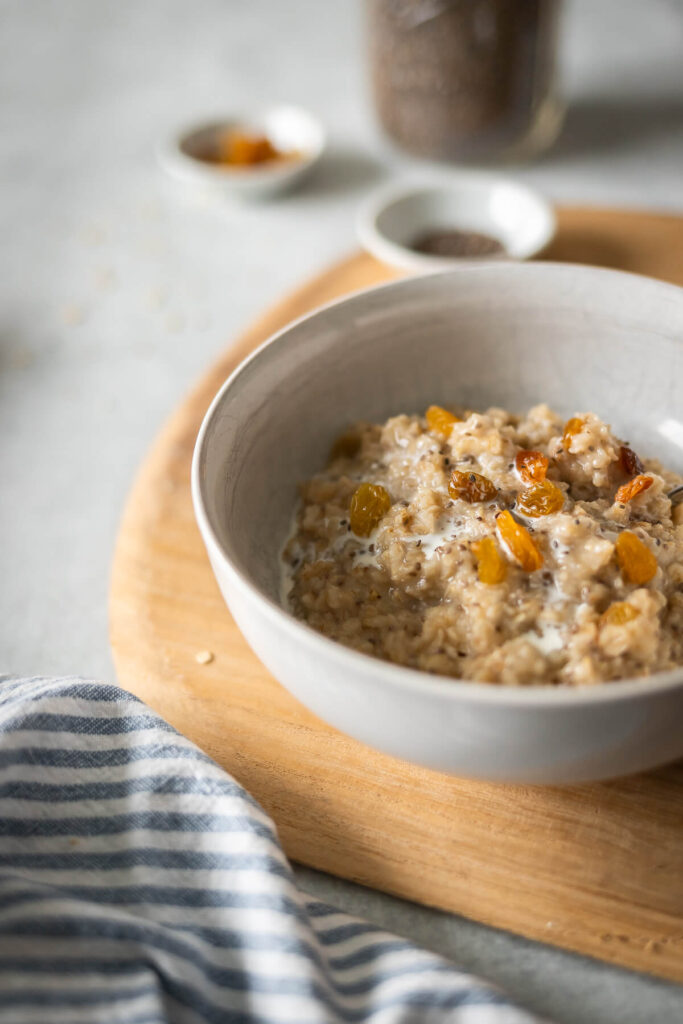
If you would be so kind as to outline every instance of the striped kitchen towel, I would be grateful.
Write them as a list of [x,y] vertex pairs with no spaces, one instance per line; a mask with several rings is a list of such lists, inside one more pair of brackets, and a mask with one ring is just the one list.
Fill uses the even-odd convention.
[[529,1024],[539,1020],[514,1006],[500,993],[443,959],[299,893],[269,817],[241,787],[204,754],[131,695],[113,686],[75,679],[0,679],[0,1020],[6,1024],[312,1024],[367,1021],[376,1024]]

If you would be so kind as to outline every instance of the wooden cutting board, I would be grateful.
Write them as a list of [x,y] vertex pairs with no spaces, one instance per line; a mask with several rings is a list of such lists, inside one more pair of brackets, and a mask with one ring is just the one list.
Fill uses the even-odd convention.
[[[111,642],[120,683],[154,708],[234,775],[273,816],[286,851],[293,860],[394,894],[572,950],[683,982],[683,762],[648,775],[613,782],[564,788],[519,787],[460,780],[405,763],[376,752],[324,725],[276,683],[246,646],[218,591],[193,517],[189,483],[191,457],[197,430],[212,396],[239,360],[286,322],[337,296],[390,279],[392,271],[359,253],[334,266],[267,312],[213,366],[164,427],[141,469],[127,503],[114,555],[110,608]],[[683,218],[612,210],[568,209],[559,212],[559,233],[547,258],[625,268],[683,285]]]

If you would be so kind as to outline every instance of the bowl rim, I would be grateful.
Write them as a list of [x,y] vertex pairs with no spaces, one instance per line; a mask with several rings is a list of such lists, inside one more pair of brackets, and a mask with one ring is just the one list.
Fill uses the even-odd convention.
[[[361,205],[356,217],[356,234],[363,248],[384,262],[403,269],[432,271],[479,266],[487,262],[495,263],[525,261],[542,252],[554,238],[557,230],[557,218],[553,204],[536,189],[507,175],[492,171],[466,170],[457,169],[450,172],[448,176],[429,181],[394,183],[380,187]],[[538,241],[518,257],[507,254],[477,257],[454,257],[436,256],[418,252],[399,242],[379,228],[378,220],[385,211],[400,202],[430,193],[456,193],[473,185],[484,186],[489,189],[504,185],[525,194],[536,205],[541,217]]]
[[[295,617],[274,600],[262,593],[230,559],[217,536],[208,513],[201,478],[201,465],[210,428],[228,392],[252,363],[262,358],[269,349],[287,343],[288,334],[301,324],[318,315],[371,293],[386,292],[422,281],[462,273],[449,267],[437,275],[404,278],[360,289],[324,304],[291,321],[264,341],[236,366],[214,396],[203,418],[194,446],[191,470],[191,491],[195,516],[204,542],[211,555],[219,560],[233,583],[247,599],[257,603],[271,622],[292,634],[303,646],[352,669],[371,670],[380,675],[386,684],[417,693],[427,693],[455,702],[492,703],[499,706],[545,708],[599,704],[645,697],[683,688],[683,665],[670,670],[582,687],[557,687],[541,684],[510,686],[439,675],[395,664],[355,650],[325,636]],[[559,273],[598,274],[605,277],[628,279],[683,301],[683,287],[631,272],[584,264],[549,262],[535,264],[515,263],[484,263],[466,268],[468,272],[488,274],[497,273],[536,273],[553,275]]]

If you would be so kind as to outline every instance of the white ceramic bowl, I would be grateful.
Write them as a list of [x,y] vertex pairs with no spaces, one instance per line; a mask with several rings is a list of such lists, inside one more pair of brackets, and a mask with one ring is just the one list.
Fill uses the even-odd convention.
[[[537,192],[504,176],[482,172],[454,171],[440,184],[383,188],[361,208],[357,221],[357,233],[362,246],[380,261],[402,269],[422,273],[478,264],[484,260],[512,258],[518,260],[529,259],[544,249],[555,235],[556,221],[552,207]],[[476,231],[496,238],[505,248],[506,254],[475,258],[434,256],[415,251],[411,246],[420,236],[433,231],[453,228],[465,231]]]
[[647,769],[683,755],[683,669],[647,678],[575,690],[543,687],[512,688],[449,680],[398,667],[347,649],[297,621],[279,606],[279,551],[290,526],[297,485],[324,465],[332,439],[356,418],[382,421],[392,413],[422,411],[431,402],[483,408],[494,403],[518,411],[544,400],[567,416],[579,410],[596,410],[641,451],[683,471],[683,412],[680,399],[683,364],[683,290],[648,279],[596,268],[554,264],[491,264],[474,269],[411,278],[357,294],[298,320],[261,347],[235,371],[216,396],[198,436],[191,475],[195,512],[218,583],[242,632],[268,669],[299,699],[324,720],[364,742],[402,758],[459,775],[531,783],[562,783],[611,777]]
[[[325,134],[320,122],[305,110],[291,106],[278,106],[259,113],[216,120],[186,128],[169,141],[164,141],[158,149],[158,158],[163,168],[178,180],[210,192],[246,199],[266,199],[290,189],[306,176],[321,156],[325,143]],[[284,152],[297,152],[297,158],[243,168],[212,164],[200,158],[216,132],[247,125],[250,130],[265,134],[276,147]]]

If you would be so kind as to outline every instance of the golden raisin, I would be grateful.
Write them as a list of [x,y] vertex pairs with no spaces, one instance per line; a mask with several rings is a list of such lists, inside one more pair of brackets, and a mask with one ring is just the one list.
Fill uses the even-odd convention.
[[391,506],[391,500],[389,494],[383,486],[365,482],[360,484],[352,496],[350,504],[350,523],[352,531],[358,536],[369,536],[383,517],[389,510]]
[[258,164],[277,159],[284,155],[277,149],[273,145],[267,137],[263,135],[248,134],[238,130],[231,130],[220,134],[217,141],[217,151],[216,158],[218,163],[236,166],[248,166]]
[[623,579],[627,582],[639,585],[649,582],[656,574],[658,566],[657,559],[647,545],[642,542],[633,532],[626,530],[619,534],[615,543],[616,555]]
[[340,457],[353,458],[359,453],[361,446],[361,439],[359,435],[352,432],[348,432],[338,437],[333,444],[330,452],[329,461],[331,462]]
[[619,487],[615,496],[615,502],[622,503],[627,503],[632,499],[649,488],[654,481],[652,477],[640,474],[631,480]]
[[543,566],[543,556],[526,528],[517,523],[509,511],[505,510],[498,515],[496,523],[500,537],[512,556],[526,572],[535,572]]
[[533,484],[517,495],[515,509],[524,515],[531,517],[540,517],[561,511],[564,505],[565,498],[562,490],[549,480],[541,480]]
[[487,584],[499,584],[505,580],[507,573],[506,563],[495,542],[492,538],[488,537],[473,543],[472,548],[478,563],[478,577],[480,582]]
[[636,618],[640,615],[639,609],[627,602],[615,602],[600,616],[600,626],[615,625],[622,625]]
[[426,411],[425,416],[427,423],[428,429],[441,435],[446,438],[450,436],[452,425],[460,420],[445,408],[435,405],[430,405]]
[[548,469],[549,461],[547,457],[541,452],[532,450],[520,450],[516,455],[515,460],[515,464],[517,472],[523,482],[529,484],[535,482],[544,480]]
[[448,494],[455,499],[462,499],[470,503],[486,501],[495,497],[497,493],[497,488],[487,477],[474,472],[463,472],[453,469],[448,486]]
[[644,467],[639,457],[630,447],[622,445],[619,450],[619,460],[620,466],[624,473],[630,477],[635,476],[644,472]]
[[562,443],[565,449],[569,450],[573,437],[582,431],[585,424],[585,419],[578,417],[572,417],[566,422],[562,437]]

